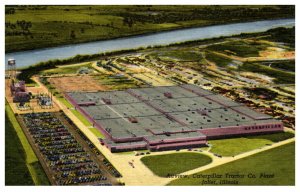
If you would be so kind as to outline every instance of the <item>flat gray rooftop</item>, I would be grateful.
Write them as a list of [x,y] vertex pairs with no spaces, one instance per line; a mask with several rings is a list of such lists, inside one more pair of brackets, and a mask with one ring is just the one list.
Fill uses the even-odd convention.
[[[154,134],[171,134],[188,131],[196,131],[200,129],[219,128],[225,128],[229,126],[246,125],[253,125],[263,123],[272,123],[275,121],[272,117],[255,111],[241,104],[220,95],[218,95],[194,85],[186,84],[188,85],[175,86],[157,87],[133,89],[122,91],[96,92],[71,92],[67,93],[76,103],[93,102],[96,104],[92,106],[79,106],[114,138],[125,138],[144,137],[152,140],[160,139],[165,136],[158,136]],[[180,136],[192,137],[196,135],[191,133],[190,135],[173,135],[173,137]],[[103,99],[110,100],[109,104],[105,103]]]

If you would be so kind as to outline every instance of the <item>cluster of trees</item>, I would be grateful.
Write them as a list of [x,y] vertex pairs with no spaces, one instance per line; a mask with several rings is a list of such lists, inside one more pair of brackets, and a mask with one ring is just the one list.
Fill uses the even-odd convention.
[[128,27],[132,27],[134,23],[134,19],[133,21],[132,17],[123,17],[123,25],[128,25]]
[[28,29],[32,27],[32,24],[29,20],[28,22],[24,20],[19,21],[18,19],[16,23],[6,22],[5,23],[5,27],[8,28],[13,29],[17,29],[19,27],[23,30],[30,30]]
[[16,23],[6,22],[5,23],[5,35],[8,36],[14,36],[25,35],[23,36],[31,35],[30,29],[32,26],[32,24],[29,20],[28,22],[24,20],[17,20]]
[[47,6],[37,5],[6,5],[5,8],[5,14],[14,14],[15,10],[21,10],[19,11],[26,10],[46,10],[47,8]]
[[33,38],[32,33],[27,31],[5,31],[5,36],[31,36],[31,38]]
[[189,11],[174,11],[170,12],[162,11],[156,11],[156,14],[147,14],[138,12],[136,13],[131,11],[127,12],[117,13],[117,15],[122,16],[124,25],[132,26],[134,23],[138,22],[159,23],[172,23],[180,21],[199,20],[207,20],[220,22],[221,21],[227,22],[236,20],[243,21],[258,19],[282,18],[291,17],[295,17],[295,7],[291,6],[280,6],[278,9],[270,7],[253,8],[243,7],[228,9],[216,6],[212,7],[208,7],[204,9],[196,8]]
[[9,15],[10,14],[14,14],[15,13],[15,9],[13,8],[6,8],[5,10],[5,14]]
[[291,28],[287,28],[281,27],[279,28],[271,29],[264,33],[271,35],[270,36],[266,38],[269,40],[273,40],[272,41],[285,43],[291,46],[291,47],[295,47],[295,27]]
[[32,25],[32,24],[29,20],[28,22],[24,20],[18,21],[20,20],[17,20],[16,25],[20,27],[21,29],[25,31],[26,29],[28,31],[30,27],[31,29]]

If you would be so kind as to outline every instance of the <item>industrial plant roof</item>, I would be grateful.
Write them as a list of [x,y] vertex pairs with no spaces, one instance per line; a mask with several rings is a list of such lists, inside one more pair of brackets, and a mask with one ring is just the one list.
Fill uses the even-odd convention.
[[[70,92],[66,94],[76,103],[92,102],[95,105],[87,106],[80,106],[92,119],[109,133],[114,138],[123,138],[144,137],[153,140],[159,139],[166,136],[154,136],[154,134],[172,134],[219,127],[224,128],[232,126],[247,125],[251,125],[263,123],[271,123],[275,121],[269,116],[255,111],[241,104],[222,96],[194,85],[186,84],[188,85],[155,87],[134,89],[122,91],[96,92]],[[106,103],[109,99],[110,103]],[[177,137],[175,135],[170,137]]]

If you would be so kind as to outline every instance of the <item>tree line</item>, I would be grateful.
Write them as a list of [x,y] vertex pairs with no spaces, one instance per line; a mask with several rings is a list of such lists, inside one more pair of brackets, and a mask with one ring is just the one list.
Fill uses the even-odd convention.
[[186,12],[177,11],[179,12],[172,11],[172,12],[159,11],[155,14],[149,13],[140,13],[130,12],[112,13],[114,14],[123,17],[123,24],[130,27],[134,24],[138,22],[145,23],[155,23],[159,24],[164,23],[172,23],[181,21],[198,20],[208,20],[212,22],[228,21],[232,21],[236,20],[240,21],[244,21],[256,19],[284,18],[295,17],[295,6],[279,6],[279,9],[269,7],[253,8],[244,8],[240,7],[235,9],[228,9],[216,6],[211,8],[199,9],[195,8],[190,11]]

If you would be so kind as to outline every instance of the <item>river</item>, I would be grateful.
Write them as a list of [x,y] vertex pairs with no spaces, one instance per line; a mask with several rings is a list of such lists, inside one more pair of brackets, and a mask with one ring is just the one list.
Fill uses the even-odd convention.
[[80,54],[92,54],[126,49],[130,49],[158,45],[165,45],[173,43],[180,42],[212,38],[223,36],[227,36],[236,35],[242,33],[262,32],[272,28],[281,27],[290,27],[295,25],[295,19],[279,19],[275,20],[268,20],[252,22],[218,25],[203,27],[199,27],[162,32],[151,34],[120,38],[111,40],[107,40],[61,46],[50,48],[40,49],[10,53],[5,54],[5,64],[8,58],[16,58],[17,68],[28,66],[43,61],[54,59],[61,59],[71,57]]

